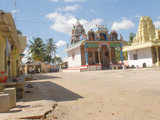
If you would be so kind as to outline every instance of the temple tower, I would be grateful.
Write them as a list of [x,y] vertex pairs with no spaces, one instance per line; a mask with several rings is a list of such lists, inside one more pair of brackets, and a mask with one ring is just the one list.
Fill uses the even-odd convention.
[[142,44],[146,42],[150,42],[155,40],[155,27],[150,17],[146,16],[142,16],[140,19],[140,22],[137,34],[133,42],[134,43]]
[[84,25],[81,25],[79,21],[78,19],[76,25],[73,25],[72,33],[71,44],[73,44],[80,41],[81,40],[81,36],[82,38],[84,34],[85,36],[85,30],[83,26]]

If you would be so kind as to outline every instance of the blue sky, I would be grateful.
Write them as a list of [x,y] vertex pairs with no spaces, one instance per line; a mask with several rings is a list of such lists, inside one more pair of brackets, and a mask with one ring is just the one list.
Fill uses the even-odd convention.
[[156,27],[160,27],[160,12],[159,14],[160,9],[159,4],[160,6],[160,0],[17,0],[17,5],[15,9],[14,4],[14,0],[0,0],[0,9],[8,12],[12,12],[15,18],[17,28],[23,32],[28,38],[28,39],[32,39],[32,37],[42,37],[45,41],[49,38],[54,38],[55,42],[57,43],[58,47],[57,55],[64,57],[66,52],[64,51],[66,43],[68,43],[70,39],[70,34],[72,26],[76,22],[76,18],[78,18],[82,24],[83,24],[87,30],[91,28],[96,24],[102,24],[107,26],[109,30],[115,29],[124,36],[125,40],[128,40],[129,32],[136,32],[137,30],[140,15],[141,16],[150,16],[156,25]]

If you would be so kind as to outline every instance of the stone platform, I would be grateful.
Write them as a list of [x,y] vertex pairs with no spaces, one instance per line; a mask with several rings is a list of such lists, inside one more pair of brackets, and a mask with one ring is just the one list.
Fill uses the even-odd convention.
[[10,98],[9,94],[2,94],[4,93],[0,94],[0,113],[8,112],[9,110],[9,96]]

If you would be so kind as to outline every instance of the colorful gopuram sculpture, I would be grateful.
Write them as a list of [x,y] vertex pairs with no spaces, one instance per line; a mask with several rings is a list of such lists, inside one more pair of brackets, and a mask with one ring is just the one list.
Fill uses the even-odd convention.
[[123,51],[127,51],[128,53],[128,62],[130,67],[146,67],[159,66],[160,60],[160,30],[156,29],[153,23],[151,18],[147,16],[142,16],[140,19],[138,30],[136,35],[134,39],[132,44],[123,48]]

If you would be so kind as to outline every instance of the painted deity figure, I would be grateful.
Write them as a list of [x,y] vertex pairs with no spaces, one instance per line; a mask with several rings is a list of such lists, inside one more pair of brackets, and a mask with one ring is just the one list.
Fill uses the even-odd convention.
[[99,40],[103,41],[108,40],[108,31],[106,27],[101,25],[99,26],[98,27],[98,31],[96,32],[97,40]]

